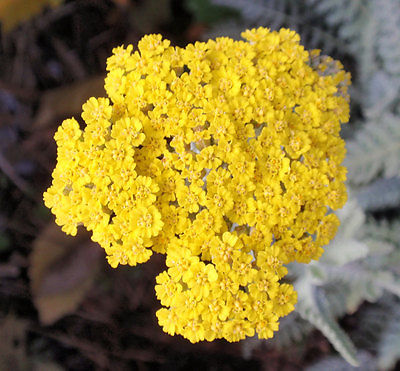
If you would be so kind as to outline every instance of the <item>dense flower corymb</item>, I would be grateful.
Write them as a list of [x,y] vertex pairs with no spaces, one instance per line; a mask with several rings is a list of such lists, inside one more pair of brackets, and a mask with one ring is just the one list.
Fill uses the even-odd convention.
[[314,51],[308,53],[299,43],[299,35],[285,28],[276,33],[260,27],[243,33],[244,41],[222,38],[181,48],[173,47],[159,35],[149,35],[142,38],[135,53],[132,46],[116,48],[109,60],[105,87],[109,98],[91,98],[83,106],[84,131],[74,119],[65,120],[55,135],[58,147],[58,162],[53,174],[53,184],[44,195],[45,202],[56,216],[56,221],[66,233],[75,235],[80,224],[93,232],[93,239],[105,249],[109,263],[114,267],[123,264],[135,265],[147,261],[154,251],[166,254],[167,270],[157,277],[156,294],[164,307],[157,312],[159,323],[168,334],[180,334],[193,342],[223,338],[234,342],[257,333],[259,338],[271,338],[279,325],[279,318],[293,311],[297,296],[291,284],[281,282],[287,271],[283,265],[294,261],[306,263],[319,258],[325,245],[334,237],[339,221],[332,212],[346,202],[345,169],[340,165],[345,155],[344,141],[339,137],[340,124],[347,121],[349,112],[347,88],[350,78],[339,63]]

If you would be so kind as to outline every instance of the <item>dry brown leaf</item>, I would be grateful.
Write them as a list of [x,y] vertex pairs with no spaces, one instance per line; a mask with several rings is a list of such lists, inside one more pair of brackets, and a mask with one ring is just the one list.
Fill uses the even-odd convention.
[[91,242],[87,234],[76,237],[67,236],[57,225],[51,223],[39,236],[35,241],[30,259],[30,265],[29,274],[31,279],[30,283],[33,300],[38,311],[41,322],[46,325],[53,323],[63,316],[74,312],[92,285],[101,261],[102,253],[100,248]]
[[38,112],[34,121],[33,128],[44,128],[52,125],[55,121],[79,114],[82,110],[82,106],[88,98],[94,96],[96,97],[105,95],[104,84],[104,76],[98,76],[63,87],[47,91],[42,95]]
[[44,7],[49,6],[56,6],[60,4],[63,0],[37,0],[33,1],[19,0],[0,0],[0,20],[4,32],[8,32],[20,23],[25,21],[29,19],[39,13]]

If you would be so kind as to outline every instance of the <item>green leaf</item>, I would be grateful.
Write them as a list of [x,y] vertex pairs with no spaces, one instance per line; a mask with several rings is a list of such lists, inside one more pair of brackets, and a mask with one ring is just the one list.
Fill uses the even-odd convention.
[[398,311],[391,319],[388,323],[386,329],[383,333],[379,343],[378,350],[378,367],[382,370],[387,370],[392,369],[400,358],[400,312]]
[[306,319],[321,331],[326,336],[333,346],[347,362],[354,366],[358,366],[357,352],[354,345],[348,336],[336,322],[331,314],[322,290],[318,290],[318,288],[311,284],[309,279],[303,278],[297,281],[295,287],[298,293],[299,300],[296,306],[296,310],[302,318]]
[[306,371],[325,371],[329,370],[342,371],[355,371],[359,370],[366,371],[376,371],[376,362],[373,356],[366,352],[361,352],[358,356],[360,363],[360,368],[356,368],[350,365],[339,356],[333,356],[325,357],[310,366],[306,368]]
[[369,251],[368,245],[362,241],[363,226],[365,222],[365,214],[354,199],[350,198],[346,205],[341,209],[336,212],[341,222],[339,229],[335,238],[329,245],[325,247],[325,251],[320,261],[322,263],[332,264],[336,266],[341,266],[354,261],[364,258],[368,255]]
[[363,238],[363,243],[364,241],[367,245],[369,250],[369,256],[385,256],[391,253],[394,249],[394,245],[391,243],[383,240],[379,240],[374,238],[366,237],[368,238]]
[[341,224],[338,231],[337,236],[343,239],[357,238],[362,235],[363,230],[363,226],[365,222],[365,215],[363,211],[360,207],[357,202],[352,196],[351,193],[348,201],[343,208],[337,211],[336,213],[340,220]]
[[314,6],[308,6],[304,0],[260,0],[256,1],[240,0],[212,0],[212,3],[223,6],[228,6],[237,10],[240,14],[240,21],[236,24],[229,21],[216,24],[209,34],[213,38],[217,35],[232,35],[237,37],[238,29],[243,30],[247,28],[252,28],[256,26],[264,26],[273,30],[277,30],[283,27],[289,28],[296,31],[301,35],[302,43],[310,49],[317,48],[328,54],[334,49],[338,49],[342,51],[347,51],[348,47],[348,43],[340,40],[332,33],[326,32],[324,27],[316,19],[321,17],[314,12]]
[[322,270],[326,273],[325,283],[338,282],[342,282],[349,286],[347,298],[348,313],[353,313],[364,300],[371,302],[376,302],[383,294],[385,290],[400,297],[400,277],[386,268],[381,266],[377,271],[359,262],[354,262],[343,266],[334,266],[327,264],[320,263],[322,266]]
[[312,324],[300,317],[298,313],[293,312],[286,316],[280,319],[279,330],[274,336],[273,338],[268,340],[269,344],[278,349],[284,349],[289,347],[296,343],[299,343],[304,340],[309,333],[313,330]]
[[348,170],[349,180],[354,184],[364,184],[372,180],[378,173],[382,173],[385,178],[400,176],[400,117],[392,114],[386,113],[378,122],[372,121],[368,122],[358,131],[354,140],[348,143],[348,155],[344,163]]
[[315,262],[311,262],[310,264],[309,262],[308,270],[310,274],[310,276],[314,283],[318,284],[324,282],[326,279],[327,278],[323,268],[321,265]]
[[341,266],[359,259],[365,258],[368,254],[369,250],[367,244],[361,241],[354,239],[345,239],[339,237],[334,240],[325,250],[323,257],[321,258],[321,262],[334,264]]
[[221,6],[212,4],[210,0],[186,0],[186,4],[189,11],[193,14],[197,21],[203,23],[211,25],[220,21],[221,20],[226,20],[232,18],[237,18],[239,15],[238,11],[230,7],[225,6]]
[[378,34],[377,50],[381,58],[384,69],[396,78],[400,72],[400,51],[398,47],[400,40],[400,23],[399,5],[398,0],[376,0],[371,2],[371,4],[376,15],[377,20],[379,21]]
[[377,280],[377,284],[381,287],[385,289],[395,295],[397,295],[400,299],[400,278],[397,277],[391,274],[382,274]]
[[350,286],[345,283],[341,282],[329,282],[323,285],[324,294],[325,294],[331,315],[335,318],[341,317],[349,313],[348,308],[348,298],[351,292]]
[[357,199],[361,207],[365,210],[374,212],[383,210],[387,208],[394,208],[400,206],[400,177],[392,177],[394,178],[382,179],[378,179],[367,186],[360,189],[357,194]]
[[361,44],[360,40],[362,35],[363,25],[367,16],[368,16],[367,7],[364,0],[355,0],[351,1],[343,0],[338,0],[334,1],[328,0],[323,1],[319,0],[304,0],[308,8],[324,18],[324,20],[331,29],[336,28],[340,38],[347,42],[349,48],[355,53],[359,52]]
[[365,232],[367,239],[371,239],[377,241],[384,241],[394,246],[400,246],[400,232],[399,234],[400,226],[400,219],[397,219],[390,223],[386,220],[377,221],[371,218],[370,218],[365,225]]

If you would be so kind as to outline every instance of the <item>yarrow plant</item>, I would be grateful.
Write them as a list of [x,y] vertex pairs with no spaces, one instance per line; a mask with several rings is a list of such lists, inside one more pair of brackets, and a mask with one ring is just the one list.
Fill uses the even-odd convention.
[[147,261],[154,252],[165,254],[167,269],[156,277],[156,294],[163,307],[157,313],[159,323],[167,333],[181,335],[193,342],[223,338],[233,342],[255,334],[260,338],[271,338],[279,326],[279,319],[293,310],[298,297],[291,284],[281,282],[287,271],[284,265],[294,261],[307,263],[320,257],[324,247],[334,236],[340,222],[333,212],[346,202],[345,168],[340,165],[345,155],[344,141],[339,136],[340,124],[348,121],[349,109],[347,88],[351,79],[340,63],[315,51],[307,52],[299,43],[299,35],[288,29],[272,32],[265,28],[244,31],[245,42],[224,38],[191,44],[185,48],[173,47],[159,35],[146,35],[138,42],[138,52],[132,46],[115,48],[107,63],[108,74],[104,82],[108,98],[90,98],[83,106],[82,117],[86,124],[83,130],[75,119],[65,120],[54,135],[58,148],[58,162],[53,174],[53,183],[44,195],[45,204],[56,216],[56,222],[68,234],[75,235],[80,224],[93,233],[91,238],[105,249],[109,264],[115,268],[120,264],[133,266]]

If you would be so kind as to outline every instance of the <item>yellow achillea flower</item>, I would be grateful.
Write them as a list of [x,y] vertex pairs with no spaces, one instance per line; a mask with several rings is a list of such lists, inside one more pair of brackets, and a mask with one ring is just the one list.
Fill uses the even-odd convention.
[[116,48],[107,63],[108,73],[105,86],[109,98],[91,98],[84,104],[82,116],[87,125],[82,131],[74,118],[64,121],[55,135],[58,147],[58,161],[52,185],[44,195],[45,203],[56,216],[56,221],[66,233],[75,235],[80,224],[93,231],[93,239],[105,249],[109,263],[114,267],[123,264],[135,265],[147,261],[154,251],[166,254],[167,269],[156,278],[156,295],[164,307],[157,312],[159,323],[168,334],[181,334],[192,342],[222,338],[235,342],[257,333],[259,338],[271,338],[279,325],[279,319],[293,310],[298,296],[291,285],[280,281],[288,273],[285,264],[295,261],[306,263],[319,258],[325,245],[334,237],[339,221],[332,212],[346,202],[346,169],[340,165],[345,155],[344,141],[339,137],[340,125],[349,119],[348,89],[350,75],[344,72],[340,63],[315,51],[307,52],[299,43],[299,35],[287,29],[274,32],[260,28],[246,31],[242,34],[247,42],[224,38],[196,43],[185,48],[173,47],[159,35],[147,35],[139,43],[137,52],[132,46]]

